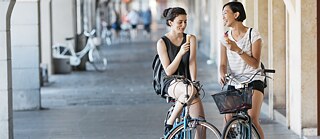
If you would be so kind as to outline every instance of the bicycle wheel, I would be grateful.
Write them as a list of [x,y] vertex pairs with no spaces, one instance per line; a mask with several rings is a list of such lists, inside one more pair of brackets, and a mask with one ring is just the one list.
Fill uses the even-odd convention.
[[[226,125],[226,126],[223,131],[222,136],[223,138],[221,139],[249,139],[249,124],[247,123],[247,119],[246,119],[242,117],[238,117],[231,119]],[[252,123],[251,134],[251,139],[260,139],[260,136],[255,126]]]
[[95,48],[89,51],[89,59],[94,68],[98,71],[105,71],[107,67],[107,59],[101,55],[98,49]]
[[194,138],[201,139],[220,139],[221,135],[221,134],[217,128],[208,122],[195,120],[192,120],[188,122],[187,130],[186,128],[184,131],[184,125],[181,125],[175,128],[174,129],[167,137],[166,139],[183,139],[184,133],[186,133],[186,138],[189,139],[196,139]]

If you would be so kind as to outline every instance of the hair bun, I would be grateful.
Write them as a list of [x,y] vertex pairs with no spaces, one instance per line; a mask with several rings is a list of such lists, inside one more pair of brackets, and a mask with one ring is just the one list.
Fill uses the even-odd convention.
[[172,8],[168,8],[164,10],[163,13],[163,17],[167,18],[165,17],[167,17],[169,12]]

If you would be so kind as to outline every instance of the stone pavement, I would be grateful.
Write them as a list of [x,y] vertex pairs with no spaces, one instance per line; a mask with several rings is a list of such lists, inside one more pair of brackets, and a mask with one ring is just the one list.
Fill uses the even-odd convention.
[[[121,43],[108,47],[102,48],[103,53],[108,57],[108,69],[104,72],[97,72],[92,70],[61,75],[54,75],[50,76],[50,83],[41,88],[41,102],[44,110],[34,111],[15,111],[13,116],[14,118],[14,138],[17,139],[129,139],[158,139],[163,134],[163,122],[165,114],[170,105],[154,93],[151,84],[151,64],[155,51],[155,39],[147,41],[142,40],[129,43]],[[219,91],[220,87],[216,81],[216,65],[206,65],[207,58],[198,52],[198,76],[206,91],[204,102],[207,120],[222,130],[223,115],[220,115],[210,95]],[[273,139],[277,138],[286,139],[298,139],[299,137],[282,125],[270,120],[265,115],[261,115],[261,120],[265,133],[266,139]],[[153,36],[152,38],[159,38],[159,36]]]

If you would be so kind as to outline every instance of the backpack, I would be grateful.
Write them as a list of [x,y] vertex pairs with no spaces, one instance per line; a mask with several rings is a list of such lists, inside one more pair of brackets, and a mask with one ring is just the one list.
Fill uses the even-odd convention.
[[156,94],[159,95],[163,96],[164,95],[162,89],[163,91],[163,87],[161,85],[163,84],[163,80],[162,79],[161,74],[164,69],[163,68],[158,54],[156,54],[153,60],[152,66],[153,72],[153,87]]
[[[251,35],[252,27],[251,29],[250,27],[249,36],[249,41],[251,45],[252,48]],[[267,78],[265,78],[264,81],[264,82],[263,84],[265,89],[267,86]],[[260,64],[261,69],[265,69],[265,67],[263,63],[261,61],[261,66]],[[265,71],[264,73],[261,74],[266,75]]]

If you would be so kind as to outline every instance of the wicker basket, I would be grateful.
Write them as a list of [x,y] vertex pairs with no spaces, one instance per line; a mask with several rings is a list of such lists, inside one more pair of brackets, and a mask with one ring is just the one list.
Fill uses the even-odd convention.
[[245,88],[247,89],[242,89],[236,90],[238,89],[225,91],[215,94],[212,95],[212,96],[220,112],[220,114],[231,113],[233,113],[245,110],[251,109],[252,105],[252,88]]

